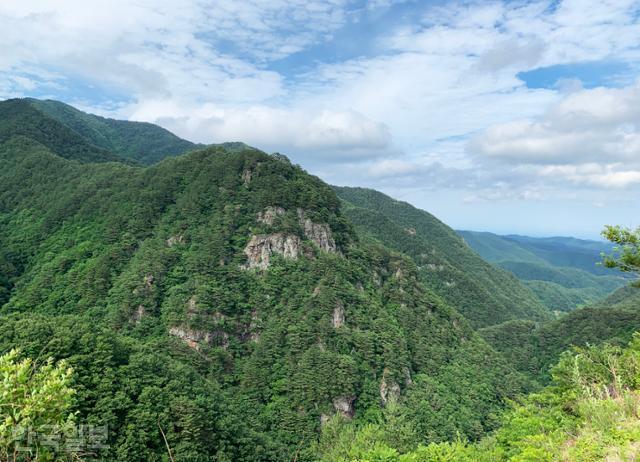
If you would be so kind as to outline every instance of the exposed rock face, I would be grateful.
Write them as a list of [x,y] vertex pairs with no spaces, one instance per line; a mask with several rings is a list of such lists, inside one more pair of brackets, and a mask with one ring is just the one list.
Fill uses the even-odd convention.
[[414,236],[416,235],[416,231],[415,228],[406,228],[405,231],[408,234],[412,236]]
[[305,217],[305,212],[301,209],[297,209],[297,212],[300,224],[304,231],[305,236],[316,244],[322,250],[329,252],[337,252],[335,241],[332,236],[331,229],[327,223],[315,223],[310,219]]
[[354,404],[355,397],[351,396],[344,396],[342,397],[338,397],[333,399],[333,406],[335,410],[347,419],[351,419],[355,413]]
[[183,244],[184,242],[184,236],[180,234],[181,235],[178,235],[172,236],[167,239],[166,243],[168,247],[172,247],[178,244]]
[[[269,267],[270,258],[274,253],[282,255],[286,258],[296,259],[303,252],[299,236],[283,233],[275,233],[266,235],[253,235],[244,250],[247,257],[247,262],[242,268],[247,269],[254,268],[265,269]],[[306,238],[314,242],[321,250],[329,252],[338,252],[335,241],[332,236],[331,229],[327,223],[316,223],[306,217],[304,209],[298,208],[297,213],[300,225],[303,229]],[[257,214],[257,221],[270,226],[274,225],[276,218],[287,213],[283,207],[269,206]],[[312,253],[304,254],[312,258]]]
[[332,322],[333,328],[338,328],[344,325],[345,321],[345,316],[344,307],[341,301],[337,301],[336,305],[333,312]]
[[174,326],[169,329],[169,334],[181,339],[190,347],[199,351],[201,342],[211,345],[216,344],[224,349],[227,349],[229,344],[229,337],[227,333],[222,331],[217,330],[213,332],[210,332],[193,329],[183,326]]
[[379,391],[380,391],[381,402],[384,407],[389,403],[397,402],[399,399],[401,390],[399,384],[394,380],[389,377],[389,372],[386,368],[383,373],[383,377],[381,382]]
[[196,297],[192,296],[188,301],[187,306],[187,316],[192,317],[196,315],[198,310]]
[[246,169],[242,172],[241,177],[244,184],[244,185],[248,185],[251,181],[252,177],[252,173],[250,169]]
[[247,257],[247,262],[244,267],[249,269],[254,268],[265,269],[269,266],[271,256],[275,253],[291,259],[296,259],[300,253],[300,240],[298,236],[289,234],[279,233],[265,235],[254,235],[245,248],[244,252]]
[[208,333],[201,331],[191,329],[184,327],[175,326],[169,329],[169,334],[177,337],[181,339],[190,347],[194,349],[199,350],[200,349],[199,342],[204,341],[208,343],[210,340]]
[[258,331],[258,319],[259,321],[258,315],[256,310],[255,309],[251,311],[251,321],[249,327],[250,334],[249,337],[250,341],[256,343],[258,342],[260,338],[260,334]]
[[146,313],[145,307],[141,304],[140,304],[131,316],[130,320],[136,324],[140,323],[140,322],[145,315]]
[[410,370],[408,367],[404,367],[402,371],[404,376],[404,378],[405,386],[408,387],[413,383]]
[[276,217],[281,216],[285,214],[285,209],[281,207],[267,206],[264,211],[258,213],[257,220],[259,222],[271,226],[274,224]]

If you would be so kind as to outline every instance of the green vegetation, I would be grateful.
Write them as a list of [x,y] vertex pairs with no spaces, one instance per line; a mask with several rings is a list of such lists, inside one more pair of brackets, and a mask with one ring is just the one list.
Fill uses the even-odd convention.
[[120,157],[106,150],[92,144],[77,133],[59,122],[49,117],[29,104],[28,100],[15,99],[0,102],[0,144],[4,143],[18,137],[24,137],[30,139],[32,143],[37,143],[45,147],[53,153],[63,158],[85,162],[99,162],[122,161]]
[[[463,440],[425,445],[408,451],[402,449],[402,440],[397,437],[397,425],[371,425],[355,430],[347,423],[336,422],[326,429],[322,440],[329,440],[321,447],[324,461],[397,462],[490,461],[535,462],[554,461],[583,462],[635,460],[640,453],[637,443],[640,437],[640,336],[637,335],[626,349],[608,346],[577,349],[564,355],[553,371],[553,383],[541,391],[517,402],[502,417],[502,426],[494,435],[474,444],[468,444]],[[333,426],[347,427],[338,431]]]
[[640,228],[633,230],[623,228],[619,226],[607,226],[602,235],[615,244],[614,253],[605,257],[604,263],[607,268],[614,268],[640,276]]
[[116,120],[85,113],[58,101],[29,99],[25,101],[38,110],[81,136],[89,143],[126,159],[148,165],[155,163],[167,157],[174,156],[202,147],[178,137],[165,129],[149,123]]
[[[450,229],[429,214],[370,190],[330,187],[278,154],[269,155],[238,142],[196,150],[157,127],[98,119],[56,102],[12,100],[0,103],[0,324],[0,405],[3,410],[0,431],[2,458],[12,458],[15,427],[59,425],[62,440],[77,440],[84,429],[94,429],[90,439],[85,433],[73,450],[54,451],[50,445],[36,445],[16,456],[16,460],[201,461],[289,461],[558,460],[584,460],[625,450],[637,430],[629,405],[636,397],[638,338],[624,352],[620,348],[640,326],[639,294],[625,287],[603,301],[609,306],[578,310],[556,320],[517,278],[484,262]],[[571,346],[606,341],[615,345],[561,356]],[[549,381],[548,369],[562,356],[552,385],[524,399],[522,395]],[[619,433],[610,436],[611,416],[618,416]],[[617,375],[612,379],[603,365],[613,364]],[[162,140],[156,145],[144,144],[153,135]],[[139,165],[169,157],[148,167]],[[173,157],[182,148],[191,152]]]
[[604,299],[593,305],[595,308],[607,308],[630,309],[636,310],[640,309],[640,292],[637,288],[637,284],[633,284],[617,290]]
[[628,283],[628,279],[618,272],[614,272],[600,264],[601,254],[611,252],[612,246],[608,243],[560,237],[544,238],[534,238],[522,236],[499,236],[492,233],[461,231],[460,234],[470,246],[486,260],[512,273],[528,286],[542,302],[552,311],[567,312],[579,307],[591,305]]
[[403,202],[397,201],[376,191],[360,188],[336,188],[336,192],[345,203],[345,213],[361,234],[382,242],[385,246],[404,253],[411,257],[418,266],[422,282],[458,310],[477,327],[483,327],[514,319],[525,319],[542,320],[550,318],[550,314],[529,289],[525,287],[512,275],[488,264],[469,248],[453,230],[428,213]]
[[[39,460],[62,460],[52,443],[33,437],[39,433],[73,432],[74,415],[69,412],[73,401],[74,391],[70,386],[72,371],[62,362],[55,365],[49,360],[41,365],[28,358],[20,360],[18,351],[12,350],[0,357],[0,419],[0,460],[13,462]],[[74,454],[67,453],[69,461]]]
[[[495,416],[507,400],[526,389],[528,383],[474,331],[461,315],[422,285],[415,264],[408,258],[357,236],[332,188],[277,155],[272,156],[237,144],[197,151],[145,168],[119,163],[84,163],[63,158],[49,148],[64,142],[54,139],[46,145],[25,135],[10,137],[0,145],[0,257],[3,305],[0,309],[0,353],[19,347],[27,356],[63,359],[75,370],[76,399],[71,409],[79,423],[109,427],[106,446],[97,451],[104,460],[140,461],[159,460],[171,453],[175,460],[313,460],[321,422],[339,413],[361,423],[377,421],[394,402],[398,417],[415,430],[406,440],[413,445],[431,440],[445,441],[458,434],[475,441],[497,426]],[[247,264],[264,264],[267,257],[267,269],[246,269]],[[270,243],[256,249],[259,236]]]
[[580,308],[554,321],[538,324],[527,321],[512,321],[478,331],[492,346],[503,354],[515,368],[532,379],[542,383],[549,381],[549,369],[558,359],[562,352],[574,345],[583,346],[608,342],[617,345],[621,345],[627,342],[635,332],[640,330],[640,299],[636,296],[634,305],[599,308]]

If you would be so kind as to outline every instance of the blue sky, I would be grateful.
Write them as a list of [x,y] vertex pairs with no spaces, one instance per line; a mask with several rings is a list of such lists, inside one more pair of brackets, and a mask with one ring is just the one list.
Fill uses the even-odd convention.
[[0,98],[23,96],[58,99],[89,111],[113,117],[158,123],[185,138],[204,143],[241,140],[270,152],[281,151],[313,173],[334,184],[372,187],[426,209],[454,227],[510,233],[596,237],[605,222],[638,226],[637,204],[640,192],[640,2],[635,0],[491,1],[281,0],[159,2],[155,0],[78,1],[29,0],[0,3]]

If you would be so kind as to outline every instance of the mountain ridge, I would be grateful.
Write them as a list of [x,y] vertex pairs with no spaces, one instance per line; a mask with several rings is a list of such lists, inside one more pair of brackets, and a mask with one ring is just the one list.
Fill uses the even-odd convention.
[[[427,431],[411,438],[446,440],[456,433],[476,440],[496,426],[495,415],[509,398],[526,389],[528,382],[479,336],[464,317],[422,285],[413,260],[380,244],[361,239],[342,211],[342,204],[331,187],[283,158],[235,145],[231,151],[219,146],[190,152],[146,167],[118,162],[83,162],[63,158],[43,144],[26,137],[11,136],[0,144],[0,262],[2,291],[0,351],[19,346],[28,356],[44,355],[67,360],[76,370],[77,404],[73,410],[83,419],[110,426],[107,460],[135,461],[162,458],[166,449],[156,430],[162,424],[178,460],[204,460],[214,453],[227,460],[313,460],[312,443],[325,420],[335,415],[364,422],[387,413],[387,403],[396,403],[403,419]],[[63,139],[48,140],[50,146],[64,146]]]
[[599,264],[602,258],[601,254],[609,254],[614,247],[610,243],[563,237],[536,238],[518,235],[502,236],[487,232],[458,231],[466,242],[486,260],[513,273],[541,299],[550,310],[562,312],[570,311],[578,307],[591,305],[629,282],[624,274],[609,269]]
[[484,327],[511,319],[520,318],[538,320],[550,319],[550,315],[529,289],[525,287],[510,273],[494,267],[482,260],[454,231],[432,215],[407,203],[396,200],[377,191],[364,188],[334,187],[340,197],[349,205],[345,210],[350,219],[364,232],[395,249],[411,256],[419,267],[425,284],[458,309],[477,326]]

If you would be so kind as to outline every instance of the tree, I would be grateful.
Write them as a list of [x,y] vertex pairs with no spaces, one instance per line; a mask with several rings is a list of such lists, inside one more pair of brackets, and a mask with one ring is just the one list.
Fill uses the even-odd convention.
[[69,386],[72,376],[72,370],[63,361],[55,365],[51,359],[40,367],[30,358],[19,360],[19,351],[15,349],[0,357],[0,460],[13,462],[37,460],[65,460],[65,456],[55,455],[60,447],[62,432],[68,431],[73,421],[73,414],[69,412],[75,391]]
[[[640,227],[634,230],[617,226],[606,226],[602,234],[608,240],[616,244],[614,251],[611,255],[604,255],[604,265],[609,268],[616,268],[622,271],[640,275]],[[640,280],[635,284],[640,287]]]

